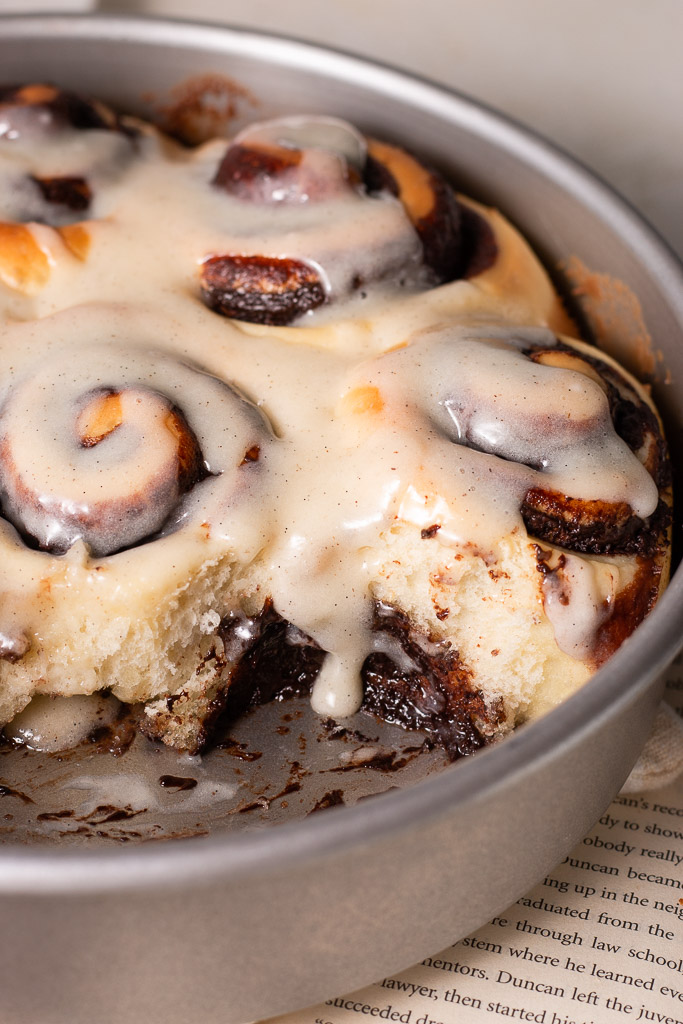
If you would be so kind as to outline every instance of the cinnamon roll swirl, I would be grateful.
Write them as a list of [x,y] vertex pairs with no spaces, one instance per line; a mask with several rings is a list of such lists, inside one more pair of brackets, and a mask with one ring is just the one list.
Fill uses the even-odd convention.
[[[46,361],[30,377],[16,382],[0,411],[0,502],[4,516],[30,541],[42,549],[61,555],[80,539],[95,559],[114,554],[151,538],[183,517],[187,494],[201,487],[209,495],[219,477],[222,489],[236,487],[236,478],[256,448],[263,425],[257,412],[228,385],[161,353],[94,346],[73,353],[78,368],[63,370],[61,357]],[[189,420],[180,406],[193,405]]]
[[202,297],[209,307],[224,315],[256,323],[286,325],[327,302],[364,290],[377,281],[398,280],[403,288],[419,290],[482,272],[496,261],[496,238],[482,217],[459,204],[455,194],[442,176],[402,149],[360,135],[350,124],[330,118],[298,116],[254,125],[239,134],[226,151],[213,180],[214,187],[252,207],[256,218],[268,215],[273,231],[271,246],[288,249],[294,226],[306,247],[307,257],[235,253],[215,255],[204,261],[201,281]]

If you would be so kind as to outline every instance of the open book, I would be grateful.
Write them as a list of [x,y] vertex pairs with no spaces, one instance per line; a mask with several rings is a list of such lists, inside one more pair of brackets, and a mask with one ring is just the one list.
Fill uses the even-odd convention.
[[[480,930],[396,976],[309,1009],[278,1018],[278,1024],[360,1024],[371,1019],[408,1024],[482,1024],[508,1020],[556,1024],[606,1024],[623,1021],[683,1024],[683,775],[666,788],[618,796],[588,836],[538,886]],[[666,697],[670,704],[683,716],[683,662],[680,658],[668,673]]]

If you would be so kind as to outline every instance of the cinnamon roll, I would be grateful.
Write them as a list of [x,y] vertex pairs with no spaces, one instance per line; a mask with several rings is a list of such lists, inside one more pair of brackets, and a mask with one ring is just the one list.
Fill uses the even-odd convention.
[[404,150],[360,135],[349,123],[322,117],[296,117],[261,123],[246,129],[230,144],[217,169],[212,185],[252,209],[254,219],[270,223],[268,246],[287,250],[292,243],[292,229],[297,230],[296,247],[305,246],[306,257],[235,252],[211,256],[203,263],[201,280],[202,296],[208,306],[223,315],[255,323],[285,325],[324,304],[392,278],[403,289],[419,290],[482,272],[497,260],[496,238],[484,219],[467,207],[462,207],[444,178]]
[[250,126],[233,139],[185,151],[153,130],[48,86],[0,90],[0,175],[23,183],[1,201],[13,207],[0,224],[0,281],[34,304],[20,307],[2,296],[0,327],[0,723],[9,723],[36,695],[81,696],[104,691],[136,707],[139,730],[180,750],[202,750],[220,721],[276,696],[310,691],[313,709],[326,718],[342,719],[360,710],[429,734],[454,757],[468,754],[562,700],[585,682],[652,608],[668,576],[671,492],[666,448],[659,419],[645,389],[608,357],[580,340],[537,257],[504,217],[456,193],[443,176],[404,148],[375,140],[335,117],[292,117]]
[[[35,334],[31,324],[15,324],[11,334],[28,349],[53,351],[39,363],[28,350],[14,369],[4,364],[5,385],[0,406],[0,487],[2,566],[0,573],[0,680],[0,717],[7,722],[37,693],[66,696],[109,690],[122,701],[139,703],[171,693],[181,680],[206,689],[213,680],[198,667],[211,664],[220,617],[216,612],[237,574],[245,571],[267,535],[267,525],[252,521],[264,498],[269,448],[277,442],[265,415],[227,380],[217,378],[200,366],[147,344],[135,346],[111,335],[113,318],[107,322],[98,308],[84,308],[42,321]],[[107,345],[83,340],[106,330],[111,338]],[[145,340],[144,318],[138,318],[138,331]]]
[[[401,638],[402,649],[414,652],[407,668],[386,652],[372,655],[364,666],[366,696],[377,710],[385,700],[393,704],[392,721],[415,724],[421,712],[433,721],[429,728],[451,747],[474,730],[481,740],[548,709],[587,679],[624,639],[626,619],[633,629],[651,609],[667,579],[669,561],[671,488],[661,429],[646,392],[608,357],[571,338],[559,338],[546,330],[467,322],[440,327],[414,338],[411,344],[365,365],[343,398],[343,409],[373,434],[390,424],[398,463],[415,446],[419,471],[403,495],[395,519],[372,552],[375,628]],[[449,739],[447,721],[457,724]]]
[[[121,118],[101,102],[91,100],[48,84],[35,84],[27,86],[0,86],[0,147],[11,158],[12,166],[6,170],[3,184],[0,214],[6,220],[22,222],[35,221],[57,226],[81,219],[92,206],[97,178],[110,174],[131,156],[134,147],[135,131],[132,122]],[[83,134],[89,135],[87,146],[83,144]]]
[[[48,283],[55,265],[71,258],[86,260],[92,237],[87,222],[108,213],[107,194],[138,151],[142,133],[131,118],[121,118],[106,105],[49,84],[38,83],[24,86],[0,85],[0,284],[17,298],[39,294]],[[35,308],[10,304],[9,308],[32,316]]]

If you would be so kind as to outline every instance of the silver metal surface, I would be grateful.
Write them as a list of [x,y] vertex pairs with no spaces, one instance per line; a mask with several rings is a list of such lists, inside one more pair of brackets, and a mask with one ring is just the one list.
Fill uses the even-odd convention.
[[[622,784],[645,738],[659,697],[658,675],[682,642],[683,580],[680,569],[654,613],[591,682],[565,705],[495,748],[386,795],[309,816],[299,799],[273,805],[279,824],[264,828],[265,814],[235,830],[216,818],[210,836],[138,845],[93,835],[86,846],[32,840],[0,847],[0,1001],[2,1024],[69,1024],[164,1021],[168,1024],[235,1024],[335,996],[407,966],[478,927],[542,878],[592,826]],[[121,107],[153,115],[179,81],[192,75],[220,72],[238,83],[236,121],[283,111],[323,111],[351,119],[368,132],[404,141],[442,166],[463,190],[497,205],[521,226],[554,271],[570,255],[623,281],[638,297],[656,348],[663,353],[654,388],[675,453],[683,449],[683,275],[666,248],[626,205],[585,171],[542,141],[462,97],[383,67],[300,43],[208,26],[118,18],[41,18],[0,19],[0,67],[5,81],[47,79],[113,100]],[[389,780],[369,774],[362,786],[376,789],[401,784],[399,771]],[[331,748],[311,734],[307,743],[329,761]]]

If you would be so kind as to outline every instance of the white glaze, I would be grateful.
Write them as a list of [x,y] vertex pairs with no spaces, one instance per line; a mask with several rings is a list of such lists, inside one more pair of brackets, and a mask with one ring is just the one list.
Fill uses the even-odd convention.
[[[270,430],[258,410],[219,380],[162,354],[93,344],[75,349],[67,366],[61,352],[46,360],[13,388],[0,412],[0,492],[5,516],[47,548],[63,552],[82,538],[95,555],[111,554],[139,542],[161,529],[168,520],[189,515],[192,506],[211,519],[241,485],[241,461],[252,446],[270,441]],[[173,405],[186,410],[186,418],[199,443],[209,477],[197,485],[185,504],[177,486],[177,442],[165,422]],[[75,428],[83,405],[103,388],[121,395],[123,422],[97,445],[84,448]]]
[[172,793],[172,800],[168,799],[169,793],[161,788],[152,786],[146,778],[129,773],[125,774],[76,775],[63,785],[63,790],[87,791],[88,797],[77,804],[76,810],[81,817],[92,814],[100,804],[123,808],[129,808],[134,811],[157,810],[163,808],[165,812],[187,812],[201,810],[218,802],[233,799],[238,789],[237,784],[211,779],[200,765],[192,769],[194,774],[199,776],[195,788]]
[[64,697],[42,696],[38,695],[4,730],[8,738],[32,750],[56,752],[72,748],[85,741],[95,729],[113,723],[120,707],[120,703],[113,698],[100,695]]
[[592,653],[596,634],[600,626],[609,618],[619,583],[619,571],[615,565],[588,560],[577,555],[566,553],[559,559],[555,558],[548,564],[552,571],[545,576],[543,582],[544,607],[554,629],[556,641],[561,650],[575,658],[588,658]]

